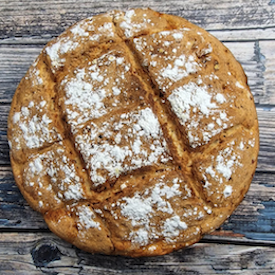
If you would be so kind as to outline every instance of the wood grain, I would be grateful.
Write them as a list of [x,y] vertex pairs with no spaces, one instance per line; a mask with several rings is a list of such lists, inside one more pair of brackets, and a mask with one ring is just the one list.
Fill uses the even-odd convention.
[[275,108],[271,108],[267,107],[268,108],[257,108],[258,120],[259,120],[260,140],[260,150],[258,159],[258,163],[257,170],[260,171],[265,171],[274,172],[275,170],[275,142],[274,144],[275,136]]
[[[1,105],[0,103],[0,165],[10,165],[9,154],[9,148],[7,138],[7,120],[10,107],[10,105]],[[1,185],[1,181],[0,183]]]
[[12,99],[14,93],[18,84],[27,71],[29,67],[41,51],[42,47],[41,45],[37,46],[23,46],[21,45],[16,47],[10,46],[0,47],[0,98],[0,103],[10,103]]
[[80,0],[80,1],[47,0],[38,2],[34,1],[23,1],[15,0],[10,1],[0,0],[0,14],[2,19],[0,22],[0,38],[14,37],[19,36],[36,36],[42,33],[47,33],[53,35],[58,35],[67,27],[78,20],[100,13],[116,9],[126,9],[138,7],[149,7],[156,10],[182,16],[194,23],[212,30],[214,29],[253,28],[259,26],[266,28],[275,25],[274,13],[275,9],[274,5],[268,5],[268,1],[250,1],[242,0],[238,1],[222,0],[203,1],[199,0],[187,1],[176,0],[168,1],[119,1],[107,0],[99,1],[95,0],[89,1]]
[[133,259],[125,257],[120,257],[97,255],[92,255],[79,250],[49,233],[45,234],[39,234],[25,233],[23,234],[11,233],[0,234],[0,268],[1,274],[91,274],[96,274],[101,275],[108,274],[125,274],[129,275],[134,274],[176,274],[245,274],[249,275],[254,274],[274,274],[275,254],[275,248],[273,247],[239,245],[199,243],[188,248],[163,256],[157,257]]
[[[268,109],[266,108],[257,108],[258,117],[259,121],[260,135],[260,150],[258,160],[258,171],[275,171],[275,145],[273,141],[275,140],[275,108]],[[9,165],[10,161],[9,160],[9,150],[6,133],[7,129],[7,119],[10,106],[5,104],[6,105],[0,105],[0,165]]]
[[20,192],[15,183],[11,167],[0,167],[0,229],[4,229],[8,230],[12,228],[25,229],[48,229],[41,215],[37,212],[32,210],[23,197]]
[[[273,217],[275,212],[275,181],[274,174],[257,172],[253,180],[249,191],[243,201],[228,220],[223,224],[219,230],[212,234],[211,238],[208,234],[204,239],[213,239],[213,236],[216,236],[215,240],[219,239],[226,240],[234,238],[237,241],[246,241],[249,239],[260,240],[264,240],[275,245],[275,229]],[[0,230],[5,230],[14,229],[20,230],[24,229],[35,230],[46,230],[47,226],[44,221],[41,215],[30,208],[20,193],[15,184],[12,174],[11,168],[1,168],[0,173]]]
[[[253,275],[274,274],[275,262],[275,110],[275,0],[236,0],[195,0],[191,1],[183,0],[166,1],[162,0],[135,1],[127,0],[78,1],[72,0],[46,0],[42,1],[0,0],[0,233],[0,274],[32,274],[130,274],[242,274]],[[135,259],[88,254],[63,241],[49,232],[40,214],[32,210],[27,204],[15,184],[10,166],[6,133],[7,129],[7,118],[12,97],[20,80],[36,57],[47,42],[58,35],[73,23],[95,14],[115,9],[125,9],[148,6],[156,10],[181,16],[204,28],[225,43],[242,65],[248,77],[248,81],[256,102],[260,126],[260,150],[257,170],[250,189],[245,198],[230,218],[217,230],[203,238],[201,242],[189,248],[160,257]]]
[[[275,45],[275,40],[270,41],[230,42],[223,43],[232,51],[237,60],[241,63],[248,78],[248,83],[254,96],[255,102],[256,104],[267,105],[275,104],[275,97],[274,93],[275,79],[273,76],[275,72],[275,53],[273,50],[273,45]],[[10,103],[17,86],[22,78],[25,74],[32,63],[39,54],[44,45],[39,44],[29,45],[5,45],[0,45],[0,81],[2,85],[0,87],[0,102]]]

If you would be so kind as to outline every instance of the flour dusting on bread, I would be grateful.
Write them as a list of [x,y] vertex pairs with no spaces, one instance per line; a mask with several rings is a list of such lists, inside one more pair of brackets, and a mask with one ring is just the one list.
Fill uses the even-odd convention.
[[19,85],[13,99],[8,124],[8,133],[11,161],[16,182],[22,193],[31,206],[42,214],[50,229],[59,236],[81,249],[94,253],[124,255],[136,257],[162,255],[197,242],[203,235],[219,227],[240,203],[248,189],[255,171],[259,146],[259,136],[257,116],[252,96],[246,83],[246,77],[240,65],[226,47],[210,34],[182,18],[146,9],[133,9],[125,12],[115,11],[90,17],[77,23],[46,45]]

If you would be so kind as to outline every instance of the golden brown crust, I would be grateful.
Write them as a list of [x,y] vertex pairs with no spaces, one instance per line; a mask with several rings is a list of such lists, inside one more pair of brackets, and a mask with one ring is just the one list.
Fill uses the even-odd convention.
[[259,148],[259,135],[256,109],[242,68],[227,48],[207,32],[180,17],[160,13],[147,9],[137,9],[125,12],[115,11],[83,20],[71,27],[57,38],[48,43],[20,83],[14,96],[8,122],[8,133],[11,161],[16,182],[25,198],[34,209],[42,213],[49,227],[55,234],[82,249],[94,253],[127,255],[132,257],[162,255],[197,242],[202,236],[220,226],[242,200],[248,189],[256,168]]

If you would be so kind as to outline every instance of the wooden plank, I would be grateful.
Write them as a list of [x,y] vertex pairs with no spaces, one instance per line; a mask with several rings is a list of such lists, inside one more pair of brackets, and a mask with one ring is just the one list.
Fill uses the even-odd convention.
[[[274,51],[275,37],[275,0],[264,1],[244,0],[237,1],[227,0],[214,0],[210,1],[194,0],[149,1],[93,0],[89,1],[59,0],[30,1],[10,0],[0,0],[0,176],[0,274],[36,274],[130,274],[246,274],[274,274],[275,264],[275,157],[274,143],[275,133],[275,77],[275,55]],[[205,237],[201,242],[189,248],[160,257],[136,259],[88,254],[63,241],[47,231],[47,227],[41,216],[28,206],[15,184],[9,162],[6,134],[7,126],[6,121],[12,96],[21,78],[47,41],[61,33],[66,27],[83,18],[115,8],[126,9],[139,6],[149,6],[154,9],[182,16],[207,29],[225,43],[243,65],[258,107],[260,127],[261,147],[257,171],[250,189],[244,201],[220,229]],[[22,233],[10,233],[17,231]]]
[[[263,66],[260,66],[259,59],[259,51],[261,50],[256,51],[257,42],[254,41],[250,42],[227,42],[223,44],[228,47],[235,57],[241,64],[248,78],[248,83],[252,92],[254,97],[255,103],[259,104],[261,103],[274,104],[275,102],[270,101],[271,96],[264,93],[265,91],[264,87],[265,83],[263,73],[264,69]],[[274,89],[272,93],[274,95]]]
[[0,105],[0,165],[8,165],[10,164],[9,155],[9,148],[7,138],[7,122],[10,106],[8,105]]
[[263,103],[274,102],[275,102],[275,50],[274,52],[275,45],[275,41],[259,41],[259,48],[258,46],[259,52],[259,61],[258,59],[259,65],[263,68],[264,82],[263,88],[264,90],[264,94],[268,96],[262,98],[263,102]]
[[248,78],[248,83],[253,94],[256,103],[264,105],[265,104],[269,105],[275,104],[275,80],[274,76],[275,70],[275,51],[274,53],[275,40],[271,41],[263,41],[241,42],[226,42],[224,43],[231,51],[239,62],[241,63]]
[[265,171],[274,172],[275,170],[275,142],[274,144],[275,136],[275,108],[267,109],[269,108],[257,108],[258,120],[259,120],[260,142],[260,150],[258,159],[258,163],[257,170],[260,171]]
[[[275,213],[275,179],[274,174],[266,173],[256,173],[249,190],[243,201],[226,222],[221,226],[221,230],[229,231],[228,233],[232,232],[232,236],[236,239],[244,237],[248,239],[259,240],[265,240],[273,242],[275,245],[275,217],[273,213]],[[211,235],[219,235],[218,231]],[[225,235],[228,232],[224,232]],[[230,237],[229,233],[228,237]]]
[[38,45],[32,46],[25,46],[21,45],[16,47],[11,46],[5,47],[0,47],[0,84],[1,82],[0,89],[0,102],[10,103],[12,99],[14,93],[21,79],[25,74],[30,66],[34,61],[39,54],[43,47],[44,46]]
[[259,40],[263,41],[268,40],[266,41],[274,40],[275,38],[275,27],[271,26],[267,28],[259,26],[255,28],[234,29],[220,30],[212,30],[207,27],[206,28],[209,32],[220,40],[224,42],[232,42],[236,41],[241,42],[258,41]]
[[24,1],[16,0],[10,1],[0,0],[0,13],[2,18],[0,22],[0,38],[33,35],[39,35],[42,33],[47,33],[52,35],[56,35],[62,32],[66,27],[79,20],[95,14],[101,13],[115,9],[126,9],[138,7],[149,7],[156,10],[182,16],[203,27],[213,29],[250,28],[261,25],[262,28],[272,26],[274,27],[275,23],[274,15],[275,9],[274,5],[268,5],[268,1],[241,0],[236,3],[235,1],[223,0],[202,1],[200,0],[189,1],[175,0],[169,1],[169,5],[164,1],[155,1],[151,0],[145,1],[119,1],[107,0],[99,1],[95,0],[89,1],[82,0],[75,2],[76,1],[51,0],[36,2],[38,1]]
[[[211,234],[204,237],[205,240],[225,240],[246,241],[249,239],[253,240],[266,241],[275,244],[275,188],[275,181],[274,174],[257,172],[253,180],[250,189],[243,201],[228,220],[222,225],[220,229]],[[26,229],[33,230],[45,230],[47,227],[40,214],[31,209],[20,193],[15,184],[10,167],[0,168],[0,230],[7,231],[12,228],[18,230]]]
[[[275,72],[275,57],[274,48],[275,40],[271,41],[229,42],[224,43],[233,53],[242,65],[248,77],[248,83],[254,96],[255,102],[258,104],[262,104],[275,105],[275,78],[273,77]],[[25,74],[29,67],[41,51],[44,45],[38,44],[32,45],[1,45],[0,48],[0,102],[10,103],[17,86],[21,79]]]
[[[275,108],[271,109],[261,108],[257,108],[259,122],[260,134],[260,149],[258,161],[258,171],[263,171],[263,172],[267,171],[271,172],[271,171],[275,172],[275,145],[273,141],[275,140]],[[0,105],[0,165],[9,165],[9,150],[6,133],[7,129],[7,122],[8,114],[10,107],[9,105]]]
[[[206,30],[223,42],[246,42],[257,41],[261,40],[262,41],[266,41],[275,40],[275,27],[269,26],[271,27],[263,27],[263,28],[259,26],[254,28],[234,29],[211,30],[207,25],[204,30]],[[10,37],[4,38],[0,40],[0,45],[32,45],[37,44],[44,45],[50,40],[59,35],[60,33],[53,35],[42,33],[38,35],[32,35],[21,37],[22,36],[16,37]]]
[[0,229],[6,228],[29,229],[47,229],[47,226],[44,221],[41,215],[30,207],[24,199],[15,183],[11,168],[9,167],[2,167],[0,170]]
[[0,273],[4,275],[7,274],[39,274],[43,273],[48,274],[96,274],[100,275],[125,274],[129,275],[146,274],[157,274],[161,275],[168,274],[195,274],[199,275],[214,274],[259,274],[263,275],[268,274],[274,274],[275,256],[275,247],[239,245],[199,243],[188,248],[180,250],[164,256],[155,257],[133,258],[117,256],[92,255],[79,250],[49,233],[39,234],[24,233],[20,234],[14,233],[5,233],[0,235]]

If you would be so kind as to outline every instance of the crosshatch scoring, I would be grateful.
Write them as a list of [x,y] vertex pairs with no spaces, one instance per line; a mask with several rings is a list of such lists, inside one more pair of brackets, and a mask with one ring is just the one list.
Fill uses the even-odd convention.
[[138,9],[125,12],[115,11],[85,19],[74,25],[57,38],[48,43],[20,83],[13,99],[9,120],[8,136],[15,179],[22,193],[31,206],[42,214],[50,229],[59,236],[80,248],[90,252],[135,256],[162,255],[191,244],[199,240],[202,235],[219,227],[242,200],[249,187],[256,167],[259,144],[257,116],[252,95],[246,83],[246,77],[240,65],[226,47],[204,30],[179,17],[158,13],[149,9]]

